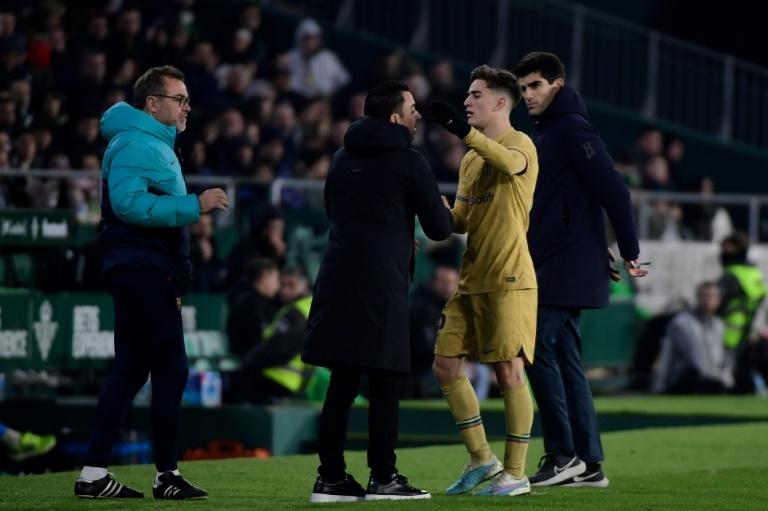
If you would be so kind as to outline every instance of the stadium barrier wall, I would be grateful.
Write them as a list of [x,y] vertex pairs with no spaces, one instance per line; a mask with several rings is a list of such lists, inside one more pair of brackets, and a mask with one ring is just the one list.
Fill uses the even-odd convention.
[[[73,369],[105,367],[114,356],[113,334],[114,315],[110,296],[102,293],[47,293],[28,291],[0,292],[0,372],[15,369]],[[224,370],[233,367],[225,332],[227,312],[226,298],[222,295],[196,295],[185,296],[182,308],[186,349],[192,365],[199,361],[206,361],[210,366]],[[585,362],[590,365],[625,365],[630,362],[633,345],[633,334],[637,317],[632,299],[618,299],[607,309],[596,311],[586,311],[583,318]]]
[[[0,292],[0,371],[15,369],[72,369],[105,367],[114,356],[114,313],[110,296],[102,293],[47,293],[20,290]],[[206,360],[215,366],[229,360],[228,343],[224,332],[227,310],[225,297],[221,295],[189,295],[183,299],[182,312],[186,349],[192,365],[199,359]]]

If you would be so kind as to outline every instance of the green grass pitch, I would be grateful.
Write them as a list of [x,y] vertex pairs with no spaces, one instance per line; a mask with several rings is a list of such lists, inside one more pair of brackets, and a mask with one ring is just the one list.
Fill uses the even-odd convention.
[[[498,509],[559,511],[622,510],[654,511],[679,510],[768,510],[768,421],[723,425],[649,429],[604,433],[603,438],[607,459],[604,469],[611,482],[608,489],[534,488],[532,495],[509,498],[447,497],[442,494],[466,463],[466,453],[460,444],[398,450],[398,467],[415,485],[433,491],[433,499],[426,501],[337,504],[308,504],[318,459],[314,455],[278,457],[266,460],[244,459],[182,463],[181,470],[191,481],[207,489],[211,496],[207,501],[183,502],[158,502],[151,498],[151,483],[155,470],[151,465],[111,467],[119,479],[150,496],[140,501],[97,501],[76,499],[72,494],[75,472],[22,477],[0,477],[0,510],[210,510],[348,509],[385,510],[447,509],[452,511]],[[724,400],[712,402],[714,412],[749,415],[760,420],[768,415],[768,400],[752,399],[727,407]],[[349,452],[347,458],[350,472],[363,483],[368,479],[364,452]],[[532,473],[543,450],[541,439],[533,439],[528,454],[527,473]],[[503,444],[495,443],[491,445],[498,455],[503,454]],[[672,408],[684,407],[681,401],[672,401]],[[657,408],[670,409],[660,400]],[[598,409],[607,407],[598,401]]]

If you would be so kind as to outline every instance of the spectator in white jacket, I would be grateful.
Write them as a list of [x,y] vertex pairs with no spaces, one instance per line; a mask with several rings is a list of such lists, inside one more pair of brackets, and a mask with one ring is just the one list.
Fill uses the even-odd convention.
[[310,18],[305,18],[298,26],[295,33],[295,47],[285,57],[285,61],[290,74],[289,87],[292,91],[306,98],[328,97],[347,84],[350,79],[350,75],[335,53],[324,47],[323,34],[321,27],[316,21]]

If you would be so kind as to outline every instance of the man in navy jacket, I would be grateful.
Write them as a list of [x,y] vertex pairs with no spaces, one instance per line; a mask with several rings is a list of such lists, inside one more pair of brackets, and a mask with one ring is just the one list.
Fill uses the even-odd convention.
[[540,411],[546,452],[538,471],[530,480],[532,485],[544,486],[555,485],[606,487],[608,483],[599,463],[604,459],[590,387],[581,364],[580,311],[585,308],[598,308],[608,306],[609,278],[618,278],[618,273],[610,268],[612,256],[607,249],[603,210],[607,215],[616,233],[619,250],[629,274],[635,278],[647,275],[638,262],[639,249],[629,194],[601,139],[589,122],[585,104],[576,91],[565,83],[565,69],[558,57],[550,53],[534,52],[525,56],[514,69],[534,127],[532,137],[538,153],[540,170],[532,207],[528,239],[539,286],[536,351],[535,363],[526,369]]

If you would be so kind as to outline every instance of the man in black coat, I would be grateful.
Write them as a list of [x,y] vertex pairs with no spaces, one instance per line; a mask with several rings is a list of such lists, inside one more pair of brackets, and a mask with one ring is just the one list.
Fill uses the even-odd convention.
[[[319,453],[321,464],[311,500],[317,502],[403,498],[429,498],[429,493],[413,488],[396,469],[395,447],[397,440],[399,397],[411,367],[408,313],[408,287],[413,274],[414,226],[416,215],[428,237],[435,240],[447,239],[453,231],[450,213],[443,204],[434,178],[423,157],[410,146],[416,124],[420,117],[412,95],[404,84],[388,82],[370,90],[365,102],[365,117],[352,124],[345,136],[344,147],[334,155],[325,188],[325,206],[330,222],[328,248],[316,281],[303,358],[305,362],[330,368],[332,375],[320,420],[319,435]],[[372,469],[367,492],[346,472],[343,452],[348,415],[363,374],[367,375],[370,389],[368,465]]]
[[576,91],[565,83],[565,69],[558,57],[549,53],[535,52],[525,56],[514,69],[534,127],[532,135],[539,157],[540,170],[532,207],[528,239],[539,287],[536,350],[536,360],[526,371],[540,411],[546,452],[539,470],[529,481],[535,486],[555,485],[606,487],[608,483],[599,463],[604,459],[590,387],[581,364],[580,313],[582,309],[608,306],[609,278],[618,278],[618,273],[609,267],[613,256],[607,250],[603,211],[605,211],[616,233],[619,250],[628,273],[636,278],[647,274],[638,261],[639,249],[629,194],[601,139],[589,122],[586,106]]

